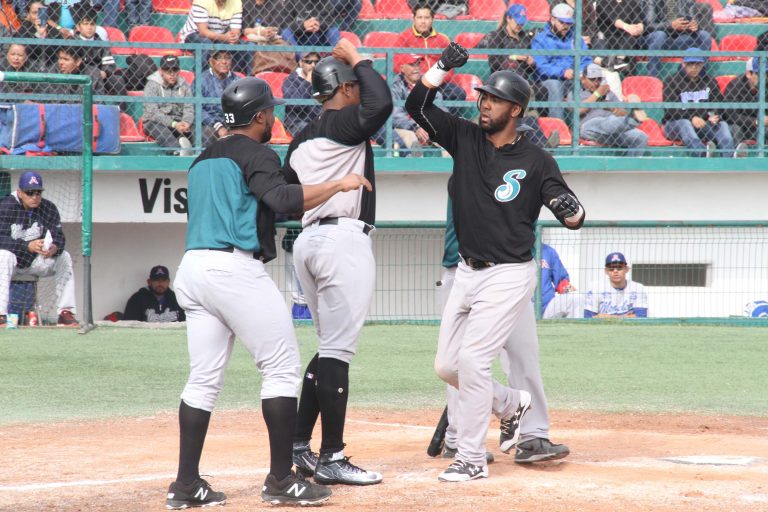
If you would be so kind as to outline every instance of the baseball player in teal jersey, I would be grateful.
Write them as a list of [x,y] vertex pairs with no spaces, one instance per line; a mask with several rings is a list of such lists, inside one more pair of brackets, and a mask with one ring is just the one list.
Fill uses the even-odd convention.
[[[522,418],[520,425],[520,439],[517,444],[514,462],[521,463],[541,462],[565,458],[569,453],[568,447],[562,444],[554,444],[549,439],[549,426],[548,409],[540,371],[538,338],[536,333],[533,303],[529,311],[523,317],[507,343],[509,350],[502,351],[499,357],[502,369],[511,388],[527,390],[531,395],[531,408]],[[445,306],[452,287],[460,258],[459,249],[453,222],[452,204],[449,197],[448,204],[446,228],[444,240],[443,273],[438,285],[438,299],[441,309]],[[454,415],[458,405],[458,390],[447,384],[448,424],[445,435],[445,445],[442,454],[443,458],[453,458],[457,452],[458,437],[457,428],[458,419]],[[487,451],[486,460],[491,463],[494,457]],[[502,430],[510,428],[502,421]]]
[[263,80],[250,77],[231,84],[222,94],[222,108],[230,133],[207,148],[193,163],[188,175],[188,198],[189,212],[185,252],[174,283],[179,303],[186,312],[190,375],[182,393],[179,411],[180,449],[178,473],[167,494],[166,507],[171,510],[226,504],[226,494],[214,491],[199,474],[199,463],[211,413],[223,385],[224,375],[236,337],[244,344],[262,375],[262,413],[267,426],[271,453],[270,468],[261,493],[262,500],[274,504],[318,505],[327,500],[332,493],[328,488],[309,482],[292,472],[292,438],[296,420],[300,357],[291,318],[281,294],[265,269],[265,263],[276,256],[274,213],[296,213],[315,207],[337,193],[372,187],[361,175],[347,175],[343,179],[310,186],[290,185],[285,182],[277,154],[267,146],[274,121],[274,106],[283,102],[273,98],[269,85]]

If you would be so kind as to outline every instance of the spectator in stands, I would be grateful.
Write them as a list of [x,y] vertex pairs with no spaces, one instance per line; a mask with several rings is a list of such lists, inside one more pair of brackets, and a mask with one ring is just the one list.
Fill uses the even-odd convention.
[[184,310],[179,306],[174,292],[170,287],[170,275],[167,267],[160,265],[152,267],[147,282],[147,286],[140,289],[130,297],[126,305],[123,319],[147,322],[180,322],[186,319]]
[[[526,8],[521,4],[512,4],[503,14],[496,29],[483,37],[477,44],[477,48],[530,49],[534,35],[533,32],[526,32],[523,28],[527,21]],[[513,53],[509,55],[488,55],[488,61],[491,72],[507,69],[512,70],[526,78],[531,79],[536,65],[533,56],[518,55]]]
[[[129,30],[134,27],[142,25],[151,25],[151,16],[153,9],[152,0],[125,0],[124,15]],[[103,24],[110,26],[105,20],[101,20]]]
[[725,22],[731,22],[737,19],[759,17],[764,17],[768,16],[768,1],[764,0],[729,0],[722,10],[713,13],[713,20],[720,23]]
[[183,80],[179,79],[180,66],[178,56],[166,55],[161,58],[159,70],[149,76],[144,92],[145,97],[160,97],[169,99],[160,103],[145,102],[142,118],[144,131],[156,141],[161,147],[176,148],[182,148],[178,153],[182,156],[190,156],[194,153],[191,149],[192,131],[194,120],[194,103],[174,103],[168,100],[175,98],[193,96],[190,86]]
[[[421,72],[425,73],[438,60],[443,48],[450,44],[450,39],[444,34],[438,32],[433,28],[434,12],[431,7],[419,4],[413,8],[413,24],[400,34],[397,44],[397,48],[434,48],[442,50],[434,55],[424,54],[421,66]],[[440,88],[444,100],[453,101],[466,101],[466,93],[461,87],[449,81],[453,74],[451,70]],[[454,108],[449,108],[451,112],[458,115],[459,111]]]
[[[600,2],[586,1],[582,1],[582,25],[581,29],[582,33],[582,37],[586,45],[591,47],[597,38],[597,32],[596,5]],[[575,10],[577,7],[576,0],[565,0],[565,3],[573,9],[575,15]],[[549,2],[553,5],[560,2],[552,1]]]
[[[99,69],[105,88],[106,94],[121,96],[128,94],[122,75],[118,70],[115,60],[110,51],[109,47],[88,46],[83,48],[83,60],[85,65],[94,67]],[[84,1],[71,7],[76,24],[73,39],[96,42],[105,41],[96,32],[97,11]]]
[[[249,44],[264,45],[289,45],[281,36],[282,31],[287,24],[286,6],[284,0],[251,0],[245,2],[243,6],[243,30],[244,38]],[[294,51],[255,51],[252,59],[244,58],[238,63],[242,72],[255,75],[263,71],[292,72],[296,70],[296,55]]]
[[[534,57],[536,65],[536,78],[547,91],[547,101],[554,102],[562,102],[576,74],[582,71],[592,60],[588,57],[583,57],[577,71],[574,70],[574,58],[567,56],[539,55]],[[561,3],[554,6],[551,11],[550,23],[533,38],[531,49],[539,50],[572,50],[575,44],[573,27],[574,21],[573,16],[575,11],[569,5]],[[564,119],[564,107],[549,107],[549,116]],[[581,40],[581,48],[587,49],[586,44]]]
[[241,0],[194,0],[186,21],[179,34],[179,39],[187,43],[204,43],[237,44],[240,39],[242,24],[242,5]]
[[[232,54],[226,50],[212,51],[208,60],[209,68],[202,75],[202,81],[201,88],[203,97],[220,99],[224,89],[238,78],[231,70],[232,62]],[[217,139],[230,134],[224,123],[224,117],[220,102],[216,102],[203,104],[203,117],[202,121],[203,131],[203,145],[207,146]]]
[[[23,19],[16,35],[21,38],[29,38],[46,39],[48,36],[47,23],[42,25],[40,17],[41,9],[45,8],[41,0],[31,0],[23,7]],[[48,46],[29,45],[27,49],[27,54],[30,62],[38,67],[47,64],[47,59],[52,56],[52,52]]]
[[0,200],[0,218],[3,222],[0,226],[0,325],[5,324],[8,311],[10,285],[14,276],[28,275],[44,277],[55,276],[58,315],[58,326],[77,326],[75,315],[75,283],[71,257],[65,249],[65,237],[62,229],[59,211],[53,202],[42,197],[44,189],[42,177],[38,172],[28,171],[21,174],[16,191]]
[[[608,147],[627,148],[627,156],[643,156],[648,144],[648,136],[642,131],[636,128],[649,117],[642,109],[636,109],[629,113],[625,110],[620,108],[608,109],[595,106],[604,101],[615,102],[621,101],[610,89],[604,78],[603,68],[595,64],[589,64],[581,74],[580,100],[586,105],[580,109],[581,128],[580,137],[586,140],[595,142]],[[637,96],[632,95],[626,99],[630,102],[641,102]],[[566,101],[572,101],[573,96],[570,92]]]
[[548,319],[555,318],[583,318],[583,308],[579,303],[578,296],[575,292],[576,288],[571,284],[569,274],[555,249],[549,245],[542,243],[540,263],[541,273],[541,310],[542,318]]
[[[106,94],[104,85],[99,68],[85,64],[83,56],[85,48],[73,46],[66,46],[58,49],[57,54],[57,63],[51,67],[48,72],[55,73],[81,75],[87,75],[91,77],[92,83],[93,94],[100,95]],[[76,85],[54,84],[49,83],[44,86],[44,92],[48,94],[72,94],[81,95],[80,86]],[[61,102],[78,102],[78,100],[61,100]]]
[[[120,0],[89,0],[91,5],[96,8],[101,12],[101,24],[112,27],[118,27],[118,17],[120,10]],[[151,0],[142,0],[149,3],[150,13],[151,15]],[[126,2],[125,9],[128,10],[128,2]],[[88,0],[83,1],[81,0],[81,3],[88,3]]]
[[[421,67],[424,55],[410,54],[396,54],[394,60],[394,71],[398,74],[394,77],[391,87],[393,100],[405,100],[415,85],[420,81],[422,76]],[[404,147],[416,152],[410,154],[414,156],[421,156],[421,152],[416,151],[421,147],[432,145],[428,133],[414,121],[402,106],[395,106],[392,113],[393,127],[402,141]],[[442,100],[442,94],[438,90],[436,100]]]
[[[744,74],[732,80],[725,89],[723,101],[733,103],[753,103],[758,102],[759,88],[759,59],[751,58],[746,63],[746,70]],[[724,113],[724,117],[731,128],[734,139],[740,143],[757,139],[758,127],[760,123],[768,127],[768,114],[761,119],[757,118],[759,113],[758,108],[742,108],[738,109],[727,109]],[[766,136],[768,136],[768,129],[766,129]],[[768,99],[768,89],[766,95]]]
[[[320,59],[320,54],[315,51],[303,54],[299,62],[299,67],[286,78],[281,86],[284,99],[312,99],[312,89],[311,85],[312,73],[317,63]],[[285,105],[284,125],[289,132],[295,136],[312,120],[320,115],[322,108],[319,104],[311,105]]]
[[[627,50],[634,50],[641,49],[643,45],[643,35],[645,31],[645,0],[607,0],[609,1],[595,3],[595,17],[597,33],[592,45],[592,49]],[[595,62],[608,69],[631,71],[627,69],[633,60],[624,56],[613,56],[604,58],[596,57]]]
[[2,0],[2,4],[0,8],[3,12],[0,12],[0,37],[10,37],[17,31],[20,25],[20,22],[17,16],[18,10],[14,8],[13,2],[10,0]]
[[[722,120],[717,110],[701,105],[710,102],[722,102],[723,98],[716,81],[704,72],[704,64],[707,58],[688,54],[683,59],[682,70],[665,82],[663,92],[664,102],[677,102],[685,104],[695,104],[697,108],[667,109],[663,118],[665,136],[671,140],[681,140],[685,146],[691,149],[694,156],[712,156],[716,148],[720,148],[722,156],[730,157],[734,156],[734,141],[728,124]],[[685,53],[701,51],[697,48],[688,48]],[[703,140],[707,140],[706,151]]]
[[[707,50],[711,48],[711,34],[707,31],[702,29],[694,8],[694,0],[646,0],[645,47],[650,50],[684,49],[694,47]],[[648,73],[653,76],[659,77],[661,57],[649,56],[648,65]]]
[[328,0],[331,11],[332,18],[337,21],[339,29],[345,31],[351,30],[362,8],[362,0]]
[[624,255],[619,252],[612,252],[605,259],[605,273],[608,278],[608,283],[602,281],[587,292],[584,313],[585,318],[612,318],[616,317],[633,318],[646,318],[648,313],[648,298],[643,285],[627,278],[630,268]]
[[[340,38],[340,32],[337,26],[333,24],[334,20],[333,15],[327,2],[319,2],[315,0],[291,0],[288,5],[288,24],[283,30],[281,34],[284,40],[292,45],[307,46],[334,46]],[[297,61],[299,54],[297,52]]]
[[[4,57],[0,63],[0,71],[7,72],[34,72],[38,71],[35,65],[27,57],[27,50],[24,45],[16,43],[8,44]],[[39,88],[35,84],[28,82],[18,82],[14,83],[5,81],[0,81],[0,92],[11,93],[29,93],[36,92]],[[21,99],[15,99],[14,101],[19,102],[24,101]]]

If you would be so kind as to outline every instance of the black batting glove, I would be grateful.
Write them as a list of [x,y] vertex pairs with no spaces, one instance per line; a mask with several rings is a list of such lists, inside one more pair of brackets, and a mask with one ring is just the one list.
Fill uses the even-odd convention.
[[452,41],[443,51],[441,56],[437,63],[438,68],[444,71],[448,71],[454,68],[462,67],[468,60],[469,56],[467,50],[462,46]]
[[562,221],[577,214],[580,207],[578,200],[568,193],[563,193],[549,201],[549,207],[557,218]]

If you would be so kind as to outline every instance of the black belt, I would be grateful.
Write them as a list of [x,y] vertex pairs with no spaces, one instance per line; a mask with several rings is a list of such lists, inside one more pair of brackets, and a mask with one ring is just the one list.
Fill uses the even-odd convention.
[[[219,251],[224,252],[233,253],[235,248],[230,246],[231,247],[217,248],[209,248],[209,250]],[[259,251],[258,253],[254,252],[252,255],[253,258],[257,260],[263,261],[264,260],[264,256]]]
[[471,257],[469,258],[462,258],[467,265],[474,270],[482,270],[497,265],[497,263],[480,260]]
[[[328,218],[323,218],[318,221],[319,225],[339,225],[339,218],[326,217]],[[364,227],[362,228],[362,232],[367,236],[373,228],[373,226],[364,223]]]

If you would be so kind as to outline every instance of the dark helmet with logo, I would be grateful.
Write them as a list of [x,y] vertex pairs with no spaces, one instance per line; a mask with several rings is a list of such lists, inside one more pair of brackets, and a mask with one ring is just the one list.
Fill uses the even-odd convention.
[[351,66],[342,61],[338,60],[331,56],[327,56],[319,61],[312,73],[312,97],[320,100],[329,99],[342,84],[348,82],[357,81],[358,79]]
[[527,80],[515,72],[507,70],[502,70],[493,73],[484,85],[478,87],[474,87],[475,90],[484,92],[521,106],[521,111],[518,117],[523,117],[526,110],[532,94],[530,85]]
[[245,77],[232,83],[223,91],[221,102],[225,124],[230,127],[248,126],[258,112],[285,102],[274,97],[269,84],[264,80],[254,77]]

